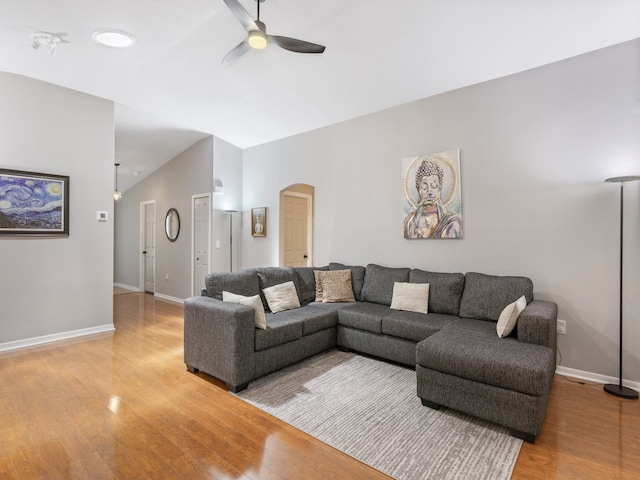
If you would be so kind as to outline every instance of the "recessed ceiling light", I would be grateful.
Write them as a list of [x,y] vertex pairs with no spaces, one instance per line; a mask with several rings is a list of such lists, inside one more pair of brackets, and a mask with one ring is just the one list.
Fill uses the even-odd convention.
[[117,48],[127,48],[135,44],[136,41],[134,36],[124,31],[113,29],[100,29],[92,33],[92,39],[97,43],[107,46]]

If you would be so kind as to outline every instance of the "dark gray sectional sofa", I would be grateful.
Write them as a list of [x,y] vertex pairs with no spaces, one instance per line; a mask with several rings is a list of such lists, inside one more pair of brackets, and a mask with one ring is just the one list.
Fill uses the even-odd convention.
[[[532,442],[540,431],[546,410],[555,371],[557,307],[555,303],[533,299],[533,283],[526,277],[500,277],[475,273],[437,273],[407,268],[391,268],[370,264],[365,267],[331,263],[328,267],[312,268],[266,267],[231,273],[214,273],[207,276],[203,295],[185,300],[184,351],[186,367],[193,372],[202,371],[224,381],[228,389],[235,392],[244,389],[251,380],[334,347],[363,353],[415,367],[417,374],[417,393],[424,405],[434,408],[446,406],[508,427],[515,436]],[[314,270],[339,270],[350,269],[355,303],[317,303]],[[394,282],[429,283],[428,314],[391,309]],[[262,289],[289,281],[294,283],[302,307],[270,314]],[[518,318],[514,332],[506,338],[499,338],[496,332],[496,323],[503,309],[523,295],[527,298],[527,305]],[[223,290],[245,296],[262,295],[267,321],[267,330],[256,329],[252,307],[222,301]]]

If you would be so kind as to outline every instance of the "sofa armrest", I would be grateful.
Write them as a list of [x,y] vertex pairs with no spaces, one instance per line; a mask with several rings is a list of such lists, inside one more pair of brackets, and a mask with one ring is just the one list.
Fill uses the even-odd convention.
[[254,354],[255,322],[255,313],[252,307],[224,302],[210,297],[199,296],[186,299],[184,303],[184,359],[189,369],[199,369],[225,382],[228,388],[234,391],[254,378],[255,366]]
[[520,314],[517,321],[517,337],[519,341],[527,343],[543,345],[551,348],[555,358],[556,342],[557,305],[553,302],[537,300],[532,300]]

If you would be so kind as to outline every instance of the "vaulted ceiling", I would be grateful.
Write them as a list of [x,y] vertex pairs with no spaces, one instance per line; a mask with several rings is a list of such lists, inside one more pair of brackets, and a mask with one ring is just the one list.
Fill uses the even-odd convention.
[[[251,51],[229,67],[222,64],[223,57],[247,35],[222,0],[6,0],[0,2],[0,68],[108,99],[116,101],[116,156],[124,176],[140,171],[142,177],[209,133],[242,148],[253,146],[443,92],[525,70],[640,37],[640,2],[636,0],[350,0],[268,0],[261,4],[261,20],[267,25],[268,33],[298,38],[327,46],[322,55],[297,54],[270,45],[263,51]],[[107,27],[126,31],[136,36],[136,44],[128,49],[114,49],[94,43],[91,32]],[[59,33],[68,43],[59,44],[53,57],[44,48],[32,49],[30,33],[40,31]],[[240,0],[241,4],[255,17],[256,0]],[[124,189],[136,179],[122,179]]]

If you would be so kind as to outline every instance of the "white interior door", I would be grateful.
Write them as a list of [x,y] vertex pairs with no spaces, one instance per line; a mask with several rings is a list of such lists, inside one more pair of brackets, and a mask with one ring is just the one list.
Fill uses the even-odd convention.
[[307,217],[308,213],[307,198],[285,195],[284,200],[284,266],[304,267],[307,266]]
[[193,268],[192,295],[198,295],[205,286],[205,277],[210,271],[209,265],[210,261],[210,207],[211,199],[209,195],[193,196],[192,212],[193,224]]
[[155,293],[155,207],[155,203],[144,203],[143,244],[144,266],[144,289],[146,292]]

